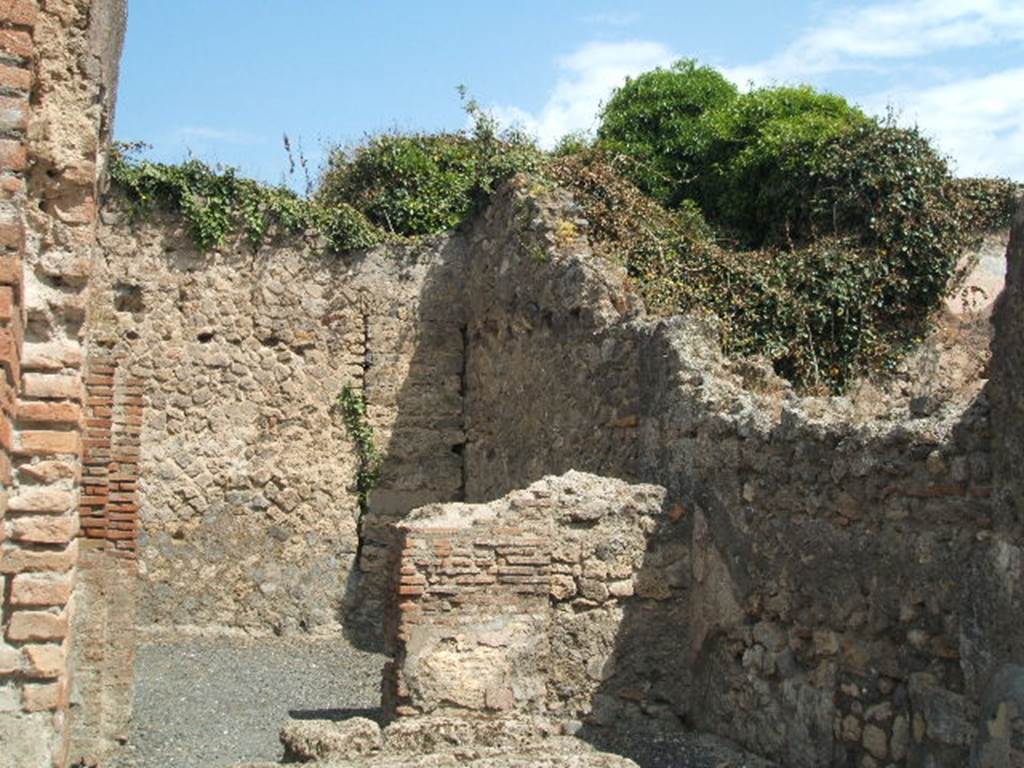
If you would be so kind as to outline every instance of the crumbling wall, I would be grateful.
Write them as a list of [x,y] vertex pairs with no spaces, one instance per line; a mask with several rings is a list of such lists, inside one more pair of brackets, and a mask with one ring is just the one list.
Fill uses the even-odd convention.
[[525,202],[534,192],[520,186],[490,212],[472,236],[467,303],[467,499],[488,498],[537,478],[544,470],[585,469],[665,485],[675,521],[654,531],[616,639],[617,650],[588,719],[598,729],[641,717],[691,725],[735,738],[749,748],[793,766],[965,760],[976,729],[976,643],[969,630],[980,586],[970,586],[993,528],[991,422],[984,382],[958,387],[945,400],[924,386],[869,388],[849,398],[800,398],[763,366],[723,360],[711,325],[687,318],[661,323],[643,320],[614,266],[604,268],[591,256],[572,206],[556,196]]
[[995,415],[995,468],[998,489],[997,502],[1001,525],[1008,530],[1019,532],[1024,525],[1024,475],[1021,471],[1021,462],[1024,457],[1024,390],[1021,386],[1021,377],[1024,373],[1024,254],[1024,204],[1016,216],[1007,255],[1005,288],[1001,294],[994,314],[993,323],[996,333],[993,348],[991,396]]
[[972,752],[972,766],[979,768],[1002,768],[1024,761],[1024,626],[1019,618],[1024,614],[1024,491],[1024,396],[1021,385],[1024,374],[1024,204],[1016,216],[1007,253],[1006,282],[993,316],[994,329],[992,376],[989,388],[992,406],[994,474],[994,535],[979,544],[965,590],[966,619],[961,630],[961,645],[965,650],[963,665],[969,688],[980,701],[979,726]]
[[81,454],[82,350],[83,296],[95,249],[96,201],[116,92],[116,74],[124,25],[124,3],[117,0],[13,0],[0,6],[0,171],[0,228],[3,346],[6,374],[0,476],[6,491],[0,517],[0,585],[2,589],[0,663],[0,766],[47,766],[63,764],[69,757],[68,703],[77,670],[87,666],[77,654],[83,642],[71,632],[82,592],[75,585],[89,577],[79,563],[77,498]]
[[466,462],[466,499],[489,500],[550,474],[575,469],[621,477],[634,476],[638,450],[639,338],[622,320],[639,312],[638,299],[624,287],[622,271],[587,257],[586,225],[564,193],[535,194],[526,181],[506,186],[472,229],[465,292],[467,327],[466,398],[467,449]]
[[[172,217],[129,224],[129,215],[113,206],[101,234],[102,256],[90,291],[90,362],[114,360],[146,407],[141,420],[141,453],[137,470],[141,505],[137,527],[142,592],[137,606],[142,627],[236,628],[250,631],[337,630],[350,603],[356,604],[351,622],[378,633],[379,616],[366,605],[381,600],[385,589],[358,586],[357,556],[368,580],[384,566],[377,563],[376,522],[424,502],[457,497],[462,482],[461,457],[450,449],[461,440],[462,405],[459,397],[462,341],[457,318],[437,281],[438,263],[455,249],[446,238],[414,249],[383,248],[342,258],[325,253],[319,243],[279,240],[256,249],[242,241],[206,255],[195,248],[181,222]],[[355,483],[360,461],[336,401],[346,385],[365,397],[378,444],[387,456],[380,482],[363,510]],[[104,535],[99,523],[84,522],[86,536]],[[453,422],[448,434],[433,429],[444,418]],[[101,510],[110,508],[111,499],[98,498]]]
[[[723,362],[704,328],[685,320],[656,327],[642,377],[651,386],[644,399],[646,471],[660,478],[691,517],[689,614],[685,628],[689,657],[681,676],[691,687],[680,714],[699,727],[730,735],[752,750],[791,765],[845,764],[849,759],[900,762],[928,752],[962,755],[969,744],[974,717],[961,666],[960,630],[965,608],[962,589],[977,542],[992,527],[989,411],[983,394],[968,403],[950,403],[929,416],[897,401],[887,419],[859,419],[849,401],[801,399],[779,392],[752,393],[743,368]],[[624,648],[642,642],[625,635]],[[671,658],[671,648],[664,647],[660,658]]]
[[395,601],[391,652],[394,656],[385,679],[385,705],[393,716],[534,717],[565,723],[576,722],[590,714],[599,684],[608,676],[617,630],[623,618],[622,600],[633,594],[633,575],[641,565],[648,538],[662,514],[663,490],[571,471],[560,477],[550,477],[488,504],[452,504],[424,506],[398,525]]

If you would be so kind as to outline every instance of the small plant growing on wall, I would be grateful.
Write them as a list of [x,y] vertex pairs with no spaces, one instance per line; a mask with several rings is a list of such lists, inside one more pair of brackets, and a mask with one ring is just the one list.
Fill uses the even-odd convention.
[[356,485],[361,511],[365,511],[369,493],[376,485],[379,479],[382,461],[382,456],[376,445],[372,429],[367,420],[367,405],[364,395],[351,385],[346,385],[340,394],[337,403],[348,433],[355,446],[359,462],[356,480]]

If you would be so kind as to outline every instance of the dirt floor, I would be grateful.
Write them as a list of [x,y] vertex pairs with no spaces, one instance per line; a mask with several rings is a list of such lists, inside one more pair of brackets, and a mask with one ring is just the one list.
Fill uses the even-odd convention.
[[[276,761],[283,755],[277,732],[288,718],[341,719],[357,715],[379,719],[380,679],[385,656],[356,650],[344,640],[191,638],[177,641],[143,643],[138,650],[133,723],[129,742],[111,768],[220,768],[245,762]],[[726,743],[712,737],[682,732],[668,733],[651,731],[624,734],[595,742],[599,747],[628,756],[644,768],[767,768],[772,764],[744,755]]]
[[340,638],[329,640],[259,639],[191,639],[173,643],[161,642],[143,644],[138,650],[133,724],[129,743],[117,760],[116,768],[215,768],[251,761],[279,759],[282,753],[277,732],[288,718],[341,718],[354,715],[379,717],[381,667],[386,657],[357,650]]

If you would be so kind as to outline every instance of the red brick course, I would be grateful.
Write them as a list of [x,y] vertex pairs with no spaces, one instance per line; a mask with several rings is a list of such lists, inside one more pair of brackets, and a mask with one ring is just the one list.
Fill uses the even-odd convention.
[[119,360],[98,350],[90,357],[85,381],[86,389],[84,422],[83,493],[78,502],[82,536],[90,540],[95,548],[106,549],[119,556],[134,558],[139,530],[137,486],[142,410],[142,383],[137,379],[121,375]]

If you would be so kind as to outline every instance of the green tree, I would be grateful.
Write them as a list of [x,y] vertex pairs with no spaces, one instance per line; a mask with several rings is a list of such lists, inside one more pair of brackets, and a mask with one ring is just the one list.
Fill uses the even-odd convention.
[[787,246],[810,239],[811,197],[817,165],[823,150],[835,140],[854,131],[871,129],[874,121],[840,96],[818,92],[809,86],[761,88],[744,94],[726,105],[704,114],[697,128],[703,158],[696,180],[690,185],[706,216],[750,248],[772,243]]
[[720,73],[691,59],[684,59],[667,69],[657,69],[628,80],[613,95],[602,111],[598,140],[601,148],[630,157],[636,165],[629,174],[640,188],[666,205],[674,206],[689,196],[690,184],[705,168],[707,134],[701,120],[707,113],[727,106],[737,100],[738,90]]

